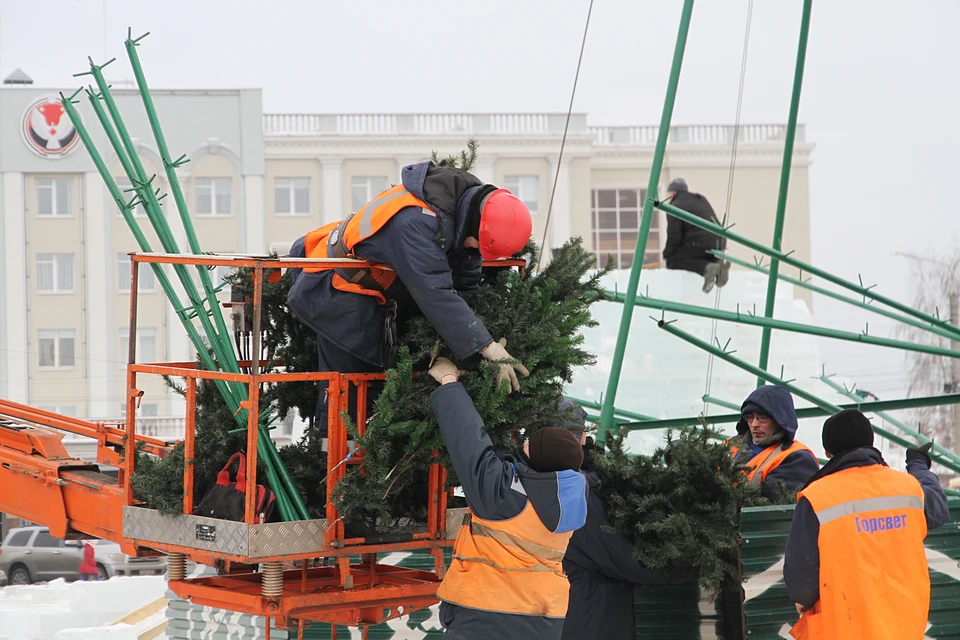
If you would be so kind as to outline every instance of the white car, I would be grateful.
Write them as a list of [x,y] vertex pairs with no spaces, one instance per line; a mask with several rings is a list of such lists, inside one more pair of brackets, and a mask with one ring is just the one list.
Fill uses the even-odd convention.
[[119,544],[104,540],[93,540],[89,541],[94,545],[95,559],[101,579],[106,579],[115,576],[163,575],[166,571],[166,556],[141,558],[127,556],[121,552]]

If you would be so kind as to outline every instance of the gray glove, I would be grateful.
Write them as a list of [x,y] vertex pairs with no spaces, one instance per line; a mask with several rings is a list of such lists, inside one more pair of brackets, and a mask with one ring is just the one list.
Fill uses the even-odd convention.
[[444,377],[450,375],[459,377],[460,372],[455,364],[450,360],[440,356],[428,371],[428,374],[435,379],[438,383],[442,383]]
[[517,361],[515,364],[510,364],[504,361],[511,360],[516,360],[505,350],[506,338],[502,338],[498,341],[492,343],[480,351],[480,355],[485,359],[499,364],[500,367],[496,382],[498,388],[505,380],[509,379],[513,391],[519,391],[520,387],[519,381],[517,375],[517,370],[524,376],[528,376],[529,372],[525,366]]

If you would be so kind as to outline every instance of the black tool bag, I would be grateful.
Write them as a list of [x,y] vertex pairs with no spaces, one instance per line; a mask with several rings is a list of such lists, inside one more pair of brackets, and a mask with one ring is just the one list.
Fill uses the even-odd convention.
[[[245,509],[246,467],[246,459],[242,453],[236,453],[228,461],[224,467],[218,474],[216,484],[208,490],[195,510],[194,515],[234,521],[243,521]],[[271,521],[275,508],[275,498],[274,493],[259,483],[256,487],[256,501],[255,518],[258,523]],[[230,481],[230,466],[239,459],[239,464],[235,482]]]

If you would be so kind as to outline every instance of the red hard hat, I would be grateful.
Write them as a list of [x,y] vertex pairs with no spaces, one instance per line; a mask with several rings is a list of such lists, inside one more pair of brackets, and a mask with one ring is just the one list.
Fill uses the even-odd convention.
[[519,251],[527,244],[532,232],[532,221],[530,212],[521,200],[505,189],[497,189],[486,198],[481,211],[479,235],[480,252],[483,259],[490,260],[510,257]]

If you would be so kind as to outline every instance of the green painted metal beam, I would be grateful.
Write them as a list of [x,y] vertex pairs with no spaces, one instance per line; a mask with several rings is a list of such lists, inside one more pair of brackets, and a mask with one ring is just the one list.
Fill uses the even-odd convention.
[[[907,435],[914,438],[918,444],[922,444],[933,442],[932,439],[915,429],[910,428],[905,424],[889,414],[883,411],[870,411],[871,402],[865,402],[861,410],[865,412],[873,413],[894,426]],[[858,395],[849,391],[842,385],[835,382],[825,375],[821,375],[819,379],[836,392],[852,400],[860,399]],[[960,465],[960,456],[948,449],[935,443],[933,443],[933,450],[951,459]]]
[[852,291],[864,297],[886,305],[910,316],[917,318],[948,331],[955,339],[960,340],[960,328],[955,327],[946,321],[923,313],[907,305],[872,291],[872,287],[853,283],[795,258],[791,254],[769,248],[762,244],[735,233],[724,227],[662,202],[658,202],[656,206],[661,210],[693,225],[710,231],[767,256],[773,258]]
[[597,435],[597,443],[604,444],[607,430],[613,427],[615,401],[634,308],[633,302],[636,296],[654,211],[654,207],[667,141],[669,134],[676,95],[693,8],[694,0],[684,0],[662,114],[648,181],[647,193],[628,283],[626,298],[629,303],[624,305],[603,406],[601,412],[601,422]]
[[[803,280],[783,275],[781,272],[778,276],[779,280],[830,298],[847,303],[904,324],[918,328],[952,340],[958,338],[953,332],[894,312],[882,307],[870,304],[859,299],[853,298],[812,284]],[[719,251],[712,250],[708,252],[735,264],[764,274],[769,274],[769,270],[763,266],[751,262],[726,255]]]
[[[960,358],[960,351],[932,345],[914,343],[857,333],[764,317],[759,317],[748,313],[734,312],[649,297],[640,295],[633,301],[636,306],[668,312],[690,315],[770,329],[774,329],[859,343],[956,358]],[[625,303],[625,296],[606,290],[606,294],[614,302]]]
[[[804,0],[801,19],[801,24],[790,108],[785,134],[784,149],[773,235],[772,247],[777,253],[781,250],[783,229],[792,164],[796,129],[802,86],[812,4],[812,0]],[[775,257],[771,262],[765,301],[764,318],[773,319],[779,262]],[[771,327],[765,326],[762,330],[759,360],[759,368],[766,371],[768,367]],[[763,384],[763,380],[758,378],[758,386]]]
[[[660,320],[658,326],[675,336],[768,382],[786,388],[794,395],[810,402],[829,414],[837,413],[842,410],[841,406],[835,405],[807,391],[762,370],[734,356],[729,352],[708,343],[674,326],[672,322]],[[880,427],[872,425],[875,433],[898,445],[905,447],[913,447],[914,443]],[[947,468],[960,473],[960,465],[931,451],[930,458]],[[652,422],[642,423],[643,428],[647,428]]]
[[[960,393],[937,396],[926,396],[885,401],[845,403],[838,406],[842,409],[855,408],[865,412],[890,411],[956,404],[960,403]],[[739,422],[741,415],[739,410],[735,413],[637,421],[626,425],[631,430],[647,430],[673,428],[682,428],[686,426],[698,425],[704,422],[715,425],[732,424]],[[804,419],[830,416],[832,412],[816,407],[805,407],[796,410],[798,419]]]
[[720,399],[710,395],[704,395],[702,399],[704,402],[715,405],[738,412],[741,410],[741,405],[735,403]]
[[[616,408],[614,410],[616,416],[638,421],[649,420],[654,420],[654,417],[645,415]],[[564,396],[569,400],[575,402],[586,409],[601,410],[603,405],[599,403],[591,401],[579,399],[571,396]]]

